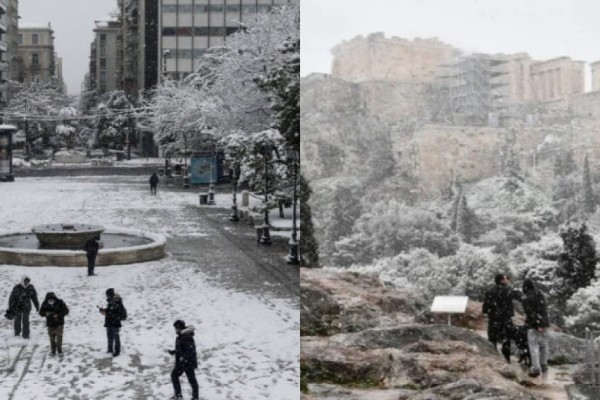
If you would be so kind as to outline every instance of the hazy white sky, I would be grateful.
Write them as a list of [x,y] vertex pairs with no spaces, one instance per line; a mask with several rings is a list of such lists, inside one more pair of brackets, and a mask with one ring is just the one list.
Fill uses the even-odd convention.
[[375,32],[384,32],[386,37],[395,36],[406,38],[437,36],[441,40],[468,52],[506,53],[527,52],[536,59],[548,59],[565,55],[575,59],[590,62],[600,60],[600,2],[595,0],[361,0],[301,0],[301,76],[314,72],[330,72],[332,59],[329,49],[344,40],[348,40],[360,34],[364,35]]
[[55,34],[55,48],[58,54],[63,60],[63,77],[66,83],[69,94],[76,94],[80,92],[84,77],[89,68],[90,44],[93,38],[94,20],[108,20],[110,12],[117,9],[117,0],[19,0],[19,23],[33,24],[45,26],[50,22]]

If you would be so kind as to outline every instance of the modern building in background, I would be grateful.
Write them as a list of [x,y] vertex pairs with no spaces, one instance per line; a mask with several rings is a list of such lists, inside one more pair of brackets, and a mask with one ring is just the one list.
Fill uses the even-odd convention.
[[[18,0],[9,0],[6,2],[7,6],[7,15],[6,13],[7,23],[6,42],[7,46],[6,61],[8,63],[8,67],[3,77],[6,80],[16,80],[22,67],[22,60],[19,55],[18,48],[19,43],[18,40],[18,23],[19,19],[18,12]],[[10,99],[11,95],[10,84],[6,95],[8,96],[2,98]]]
[[[132,98],[137,98],[140,93],[151,89],[157,85],[164,74],[177,78],[181,78],[195,70],[198,66],[200,57],[211,47],[224,44],[228,35],[237,31],[249,15],[270,10],[275,6],[289,3],[289,0],[124,0],[119,3],[121,7],[118,21],[108,23],[111,29],[120,29],[120,50],[121,58],[111,46],[106,47],[106,52],[113,51],[114,58],[121,61],[120,73],[116,75],[116,88],[123,90]],[[100,68],[101,58],[98,36],[91,48],[89,80],[86,84],[86,91],[94,90],[100,94],[111,90],[107,59],[106,90],[103,90],[99,77],[102,72]]]
[[122,65],[122,53],[121,24],[115,20],[108,22],[97,22],[94,31],[95,36],[91,46],[89,80],[89,90],[96,90],[98,94],[102,94],[114,90],[121,88]]
[[160,0],[160,23],[158,43],[159,47],[159,63],[163,73],[176,77],[182,77],[197,69],[200,57],[205,53],[208,48],[225,44],[226,36],[239,30],[243,22],[247,20],[248,16],[260,12],[268,12],[273,6],[287,4],[289,0]]
[[29,83],[36,79],[45,82],[49,81],[56,77],[56,64],[54,42],[54,33],[49,22],[47,27],[20,25],[18,31],[19,54],[23,61],[23,69],[16,80],[26,83]]

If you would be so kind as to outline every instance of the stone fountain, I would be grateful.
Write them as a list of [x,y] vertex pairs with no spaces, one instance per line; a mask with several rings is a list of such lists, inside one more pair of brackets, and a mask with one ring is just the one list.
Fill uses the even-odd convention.
[[86,242],[93,237],[101,235],[105,228],[98,225],[76,224],[64,224],[59,224],[39,225],[32,228],[32,231],[36,236],[40,244],[40,248],[55,249],[65,249],[82,250]]
[[166,238],[158,234],[137,230],[117,228],[107,228],[97,225],[70,223],[41,225],[33,227],[31,231],[5,233],[0,235],[0,264],[9,264],[31,266],[86,266],[87,262],[84,245],[87,240],[97,235],[101,235],[102,247],[97,255],[96,266],[138,263],[164,258],[164,248],[166,244]]

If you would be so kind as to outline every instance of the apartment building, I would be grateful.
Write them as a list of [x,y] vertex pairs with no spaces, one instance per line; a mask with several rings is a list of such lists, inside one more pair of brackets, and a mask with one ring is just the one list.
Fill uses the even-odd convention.
[[122,58],[123,52],[122,47],[121,24],[115,21],[97,22],[94,30],[95,38],[91,45],[90,60],[90,89],[95,90],[100,94],[121,88],[122,72]]
[[8,10],[9,12],[9,3],[5,0],[0,0],[0,104],[5,104],[8,99],[8,85],[6,80],[10,78],[10,67],[9,60],[10,62],[9,43],[10,37],[8,33],[10,24]]
[[19,72],[18,81],[26,83],[29,83],[36,79],[46,82],[51,80],[56,77],[56,65],[54,45],[54,33],[49,22],[48,27],[43,27],[31,25],[20,25],[18,31],[18,52],[23,61],[23,69]]

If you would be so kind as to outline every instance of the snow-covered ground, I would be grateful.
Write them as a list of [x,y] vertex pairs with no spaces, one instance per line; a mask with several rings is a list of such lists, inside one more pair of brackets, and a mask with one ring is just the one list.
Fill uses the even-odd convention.
[[[196,262],[172,256],[159,261],[123,266],[97,268],[98,277],[87,278],[85,268],[0,266],[0,302],[5,302],[0,311],[5,311],[10,291],[24,273],[31,277],[41,302],[46,292],[53,291],[66,302],[72,312],[66,317],[63,359],[50,357],[47,334],[42,318],[32,312],[32,333],[29,341],[13,335],[11,321],[0,319],[0,399],[165,399],[173,394],[169,376],[174,360],[165,350],[173,348],[175,337],[173,322],[179,318],[196,327],[196,341],[200,365],[196,372],[200,386],[200,398],[208,400],[235,399],[299,399],[299,304],[293,296],[278,296],[269,291],[241,291],[220,283],[218,268],[200,268]],[[19,231],[41,223],[83,222],[151,231],[166,235],[168,240],[205,238],[215,233],[194,214],[190,216],[190,206],[199,204],[197,192],[168,192],[159,188],[157,196],[150,196],[146,180],[135,177],[59,177],[53,178],[21,178],[12,183],[0,183],[0,230]],[[106,352],[106,336],[102,317],[95,307],[105,305],[105,290],[112,286],[123,298],[129,314],[121,331],[122,355],[114,359]],[[238,249],[232,248],[230,254],[214,254],[215,260],[225,263],[227,257],[243,260],[243,254],[234,254]],[[181,378],[185,398],[191,398],[186,377]],[[212,252],[211,247],[201,251]]]

